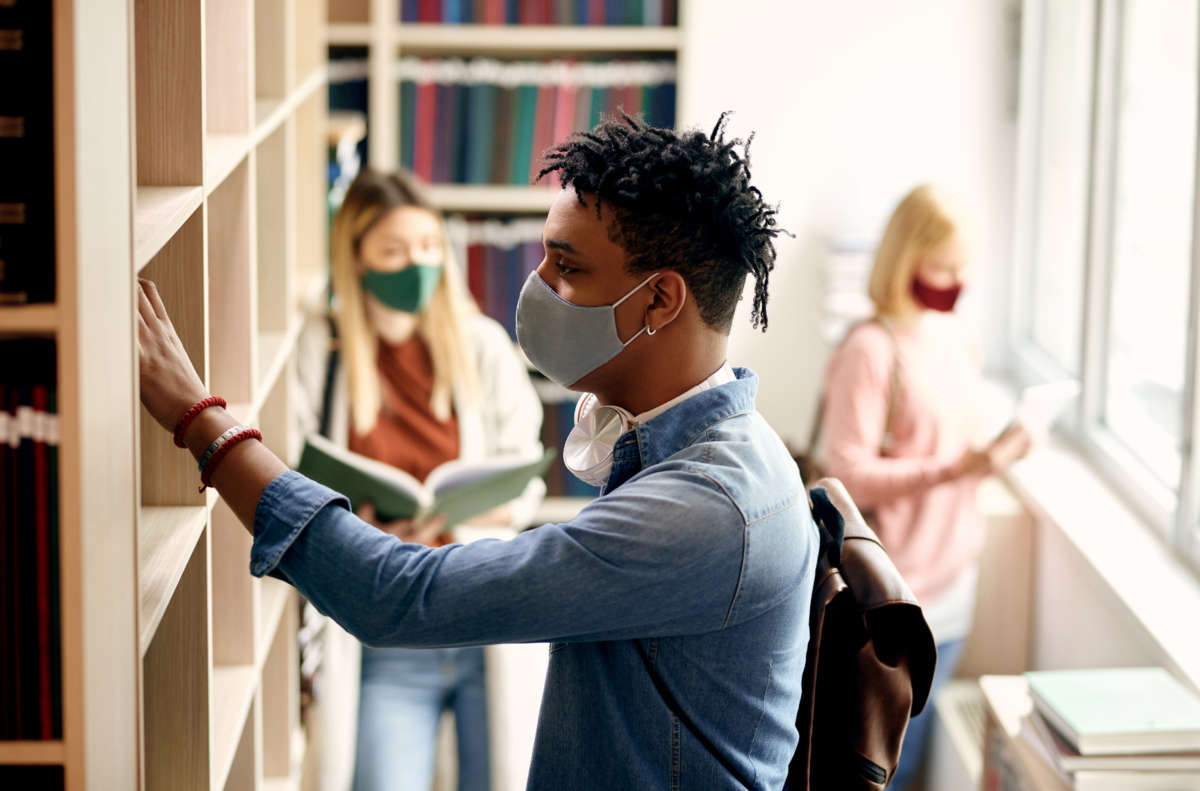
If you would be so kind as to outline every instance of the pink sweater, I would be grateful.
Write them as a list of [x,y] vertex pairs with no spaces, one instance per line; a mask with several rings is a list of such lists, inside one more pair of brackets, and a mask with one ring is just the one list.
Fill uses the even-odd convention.
[[[872,322],[856,327],[832,357],[826,370],[824,416],[821,436],[827,473],[841,479],[859,506],[875,510],[874,529],[920,601],[928,602],[951,586],[975,562],[982,543],[982,521],[976,503],[977,478],[954,478],[953,466],[969,444],[974,427],[976,392],[981,379],[977,359],[956,318],[930,315],[911,327],[895,327],[895,342],[884,327]],[[898,352],[900,366],[889,450],[882,451],[894,359]]]

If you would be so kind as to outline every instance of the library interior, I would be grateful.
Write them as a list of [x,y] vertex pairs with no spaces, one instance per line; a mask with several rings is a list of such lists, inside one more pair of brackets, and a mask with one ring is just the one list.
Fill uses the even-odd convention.
[[0,789],[18,791],[506,791],[555,789],[881,791],[1200,791],[1200,0],[0,0]]

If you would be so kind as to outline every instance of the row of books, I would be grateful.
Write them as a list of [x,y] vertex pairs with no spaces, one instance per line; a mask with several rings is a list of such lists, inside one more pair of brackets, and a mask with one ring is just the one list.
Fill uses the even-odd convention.
[[23,75],[20,79],[6,78],[0,93],[0,187],[0,305],[54,301],[55,295],[54,161],[52,18],[52,2],[0,2],[0,75]]
[[[544,409],[541,440],[544,447],[556,449],[560,451],[546,471],[547,496],[562,497],[596,497],[599,493],[598,489],[580,480],[567,470],[562,460],[561,450],[564,446],[566,439],[574,425],[574,412],[576,401],[574,397],[556,399],[543,395],[543,405]],[[558,391],[557,386],[547,380],[535,376],[534,385],[546,384],[553,393]],[[539,392],[544,392],[543,388],[539,388]]]
[[61,738],[61,673],[58,538],[58,431],[54,341],[46,339],[0,340],[0,596],[0,740],[45,740]]
[[[430,183],[491,184],[530,184],[541,169],[543,152],[575,131],[589,130],[604,117],[614,117],[621,111],[657,126],[674,127],[676,90],[672,66],[652,65],[650,79],[638,80],[638,69],[619,68],[630,64],[585,64],[619,82],[581,78],[589,71],[560,62],[545,70],[525,69],[525,82],[510,82],[519,72],[511,71],[495,80],[445,78],[457,76],[455,69],[431,70],[419,62],[410,62],[402,72],[400,87],[400,162]],[[560,74],[562,78],[554,81],[550,74]]]
[[670,26],[677,24],[677,0],[401,0],[400,19],[404,22],[457,24],[603,25]]
[[1031,713],[1022,720],[1019,738],[1069,787],[1079,791],[1176,791],[1180,789],[1200,789],[1200,698],[1160,667],[1026,672],[1025,676],[1033,704]]

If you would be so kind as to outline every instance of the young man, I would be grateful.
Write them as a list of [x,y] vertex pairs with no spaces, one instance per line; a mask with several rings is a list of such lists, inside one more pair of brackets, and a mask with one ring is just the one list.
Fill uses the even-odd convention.
[[[748,162],[718,124],[712,133],[675,133],[628,120],[608,122],[555,148],[547,161],[565,185],[546,218],[545,259],[523,288],[517,314],[519,341],[533,363],[551,378],[585,394],[564,458],[582,478],[601,484],[603,493],[569,523],[544,525],[512,539],[433,548],[403,542],[357,520],[340,495],[291,472],[258,442],[240,442],[211,473],[212,481],[254,535],[250,571],[285,579],[366,644],[441,646],[528,641],[553,643],[528,788],[534,789],[780,789],[798,738],[795,728],[808,633],[808,615],[818,543],[799,476],[781,441],[754,408],[757,377],[725,363],[728,333],[747,273],[756,277],[752,322],[766,327],[767,276],[774,263],[775,214],[749,182]],[[143,402],[166,428],[207,394],[180,347],[152,284],[139,291]],[[197,457],[236,422],[220,408],[208,408],[188,425],[183,439]]]

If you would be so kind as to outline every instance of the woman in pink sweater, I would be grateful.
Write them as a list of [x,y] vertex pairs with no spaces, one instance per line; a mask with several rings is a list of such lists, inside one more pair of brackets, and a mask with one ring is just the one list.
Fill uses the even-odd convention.
[[[827,473],[841,479],[860,507],[874,511],[873,528],[923,606],[938,645],[938,664],[933,690],[953,674],[970,624],[983,530],[975,493],[983,476],[1002,472],[1029,450],[1029,434],[1021,427],[1010,428],[981,450],[972,446],[981,377],[977,349],[953,310],[966,278],[968,262],[956,221],[932,188],[921,185],[908,194],[895,209],[877,251],[868,291],[877,311],[873,320],[856,326],[834,353],[826,370],[822,435]],[[902,757],[889,789],[903,790],[919,767],[930,715],[923,715],[910,722]]]

